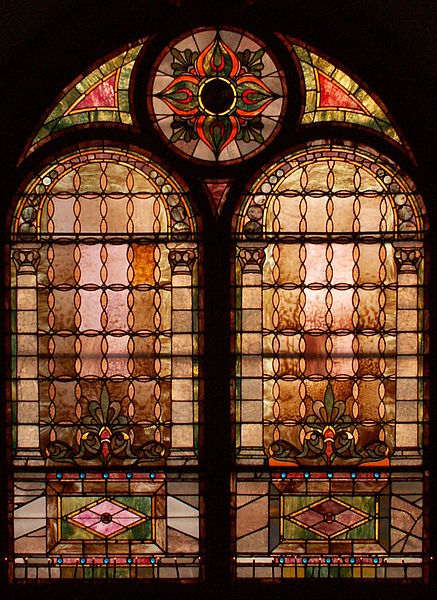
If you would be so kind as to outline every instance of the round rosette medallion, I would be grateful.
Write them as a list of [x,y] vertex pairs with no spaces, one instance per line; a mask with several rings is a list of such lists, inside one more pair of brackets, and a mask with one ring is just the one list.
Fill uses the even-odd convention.
[[167,47],[160,57],[154,71],[149,97],[152,115],[158,129],[179,153],[201,161],[218,162],[232,162],[241,160],[261,150],[276,135],[285,107],[286,89],[284,79],[271,52],[266,50],[262,43],[249,34],[228,30],[205,29],[184,36]]

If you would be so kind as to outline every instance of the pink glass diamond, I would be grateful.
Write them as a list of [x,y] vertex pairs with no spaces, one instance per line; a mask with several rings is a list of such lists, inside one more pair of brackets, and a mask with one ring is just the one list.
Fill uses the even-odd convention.
[[313,527],[318,533],[322,533],[329,537],[330,536],[337,534],[341,531],[346,529],[343,525],[334,521],[330,523],[323,522],[319,523]]
[[329,499],[322,502],[315,507],[312,508],[323,515],[329,513],[335,515],[345,510],[346,507],[342,504],[341,504],[334,500]]
[[116,504],[111,501],[105,500],[100,502],[90,509],[91,511],[96,513],[99,515],[106,513],[113,515],[121,511],[124,508]]
[[363,520],[365,517],[350,510],[347,510],[337,516],[336,521],[343,524],[343,525],[350,526],[354,525],[359,522]]
[[322,515],[315,511],[310,509],[310,510],[304,512],[294,517],[296,520],[301,522],[305,524],[305,525],[312,526],[322,521],[323,519]]
[[114,521],[108,523],[104,523],[100,521],[94,525],[89,528],[97,532],[106,537],[114,534],[122,530],[124,527],[118,523]]
[[86,528],[101,536],[106,537],[112,536],[145,520],[143,516],[133,511],[123,504],[106,499],[104,499],[93,505],[88,505],[80,512],[71,516],[67,516],[68,520],[77,526]]
[[90,510],[86,510],[72,517],[72,520],[77,522],[87,527],[90,527],[96,523],[100,521],[100,516],[96,514]]
[[326,538],[334,537],[346,532],[361,523],[369,521],[372,517],[339,500],[332,498],[326,498],[322,500],[312,503],[304,509],[286,516],[290,520]]
[[136,522],[141,519],[141,517],[127,510],[122,510],[121,512],[117,513],[114,517],[113,521],[119,523],[122,527],[126,527],[130,526]]

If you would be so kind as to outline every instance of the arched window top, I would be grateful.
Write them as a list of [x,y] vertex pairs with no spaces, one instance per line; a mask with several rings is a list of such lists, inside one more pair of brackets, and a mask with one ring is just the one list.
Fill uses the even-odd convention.
[[[104,233],[137,234],[141,233],[166,234],[178,234],[178,239],[185,239],[196,231],[196,222],[186,194],[181,184],[164,168],[143,154],[113,148],[91,147],[62,157],[44,168],[27,186],[21,200],[18,204],[13,221],[13,234],[19,239],[24,235],[38,238],[44,234],[74,233],[79,234]],[[101,231],[102,208],[105,212],[105,231]],[[81,206],[75,204],[77,195],[81,195]],[[104,208],[98,200],[102,194],[105,199]]]
[[[281,210],[281,233],[297,234],[322,232],[335,235],[346,234],[378,233],[403,239],[421,237],[427,226],[424,206],[413,182],[389,159],[364,146],[333,145],[321,142],[315,142],[303,149],[285,156],[266,167],[251,185],[238,213],[237,222],[237,233],[249,239],[279,233],[279,221],[275,220]],[[296,203],[301,202],[305,197],[305,205],[296,211]],[[302,209],[305,219],[302,223]]]
[[[75,127],[103,125],[141,127],[144,120],[135,117],[147,112],[157,131],[180,156],[205,163],[223,165],[236,162],[262,151],[279,133],[287,117],[288,90],[286,66],[282,65],[264,41],[243,30],[216,28],[198,28],[171,40],[157,57],[149,57],[154,63],[148,82],[140,78],[136,81],[144,50],[153,36],[136,41],[123,50],[98,62],[63,91],[46,115],[25,151],[25,157],[60,133]],[[287,35],[276,34],[294,58],[297,74],[288,74],[301,80],[300,95],[301,113],[295,125],[296,130],[310,124],[334,123],[371,130],[411,152],[383,102],[356,77],[332,60],[326,58],[309,46]],[[134,107],[135,89],[147,88],[148,101]]]
[[[339,564],[339,577],[364,577],[353,569],[340,571],[347,565],[366,565],[370,577],[399,577],[404,563],[422,565],[426,559],[421,514],[413,505],[413,493],[423,501],[423,457],[427,386],[424,365],[427,329],[424,293],[424,234],[427,227],[425,209],[413,183],[393,161],[369,148],[349,142],[317,141],[283,155],[256,173],[235,214],[234,282],[235,415],[236,507],[236,565],[240,577],[265,577],[263,570],[275,564],[290,568],[290,577],[330,577],[329,564]],[[257,559],[258,568],[246,565],[248,552]],[[264,527],[267,532],[264,539],[258,534]],[[376,569],[382,562],[387,570]]]

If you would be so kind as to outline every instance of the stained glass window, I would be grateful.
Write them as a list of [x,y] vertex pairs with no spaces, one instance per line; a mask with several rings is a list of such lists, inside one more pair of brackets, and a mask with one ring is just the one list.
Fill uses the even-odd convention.
[[363,146],[328,145],[316,142],[265,167],[248,190],[236,219],[235,295],[236,301],[236,464],[238,469],[234,488],[236,511],[236,576],[268,578],[349,577],[422,577],[424,556],[422,503],[424,490],[422,468],[424,377],[423,245],[424,207],[412,183],[385,157]]
[[[10,459],[10,542],[7,561],[11,582],[113,579],[199,581],[221,571],[234,582],[338,578],[427,580],[429,564],[426,518],[427,476],[424,466],[428,418],[426,269],[428,224],[423,201],[408,173],[409,149],[383,102],[352,74],[285,31],[264,36],[229,25],[193,27],[190,31],[147,36],[98,61],[64,89],[42,119],[21,155],[18,187],[10,206],[8,291],[11,313],[7,422]],[[206,303],[204,355],[204,282]],[[316,140],[322,130],[331,137]],[[230,490],[231,507],[223,499]],[[220,540],[210,533],[222,529]]]
[[[199,484],[196,472],[179,472],[178,467],[197,465],[199,436],[198,367],[199,306],[197,224],[184,189],[167,171],[144,155],[115,148],[91,147],[59,158],[30,181],[18,203],[13,224],[11,286],[15,319],[12,357],[14,492],[16,507],[14,515],[15,552],[14,575],[18,578],[106,577],[109,569],[117,577],[174,577],[175,567],[181,579],[197,577],[199,566]],[[163,470],[165,466],[175,468],[170,474]]]

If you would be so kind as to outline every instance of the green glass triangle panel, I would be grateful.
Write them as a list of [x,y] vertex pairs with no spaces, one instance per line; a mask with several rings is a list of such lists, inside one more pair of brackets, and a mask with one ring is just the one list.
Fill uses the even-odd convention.
[[303,111],[301,117],[301,124],[305,125],[320,122],[339,122],[362,126],[373,129],[400,144],[404,145],[399,134],[388,115],[387,110],[381,100],[364,89],[360,83],[336,65],[318,55],[314,51],[293,38],[285,36],[285,40],[296,57],[301,73],[301,78],[304,91]]
[[140,52],[148,38],[144,38],[111,58],[95,66],[65,89],[48,115],[27,150],[28,155],[55,133],[66,128],[97,122],[109,122],[133,125],[129,96],[129,90],[131,82],[133,68]]

